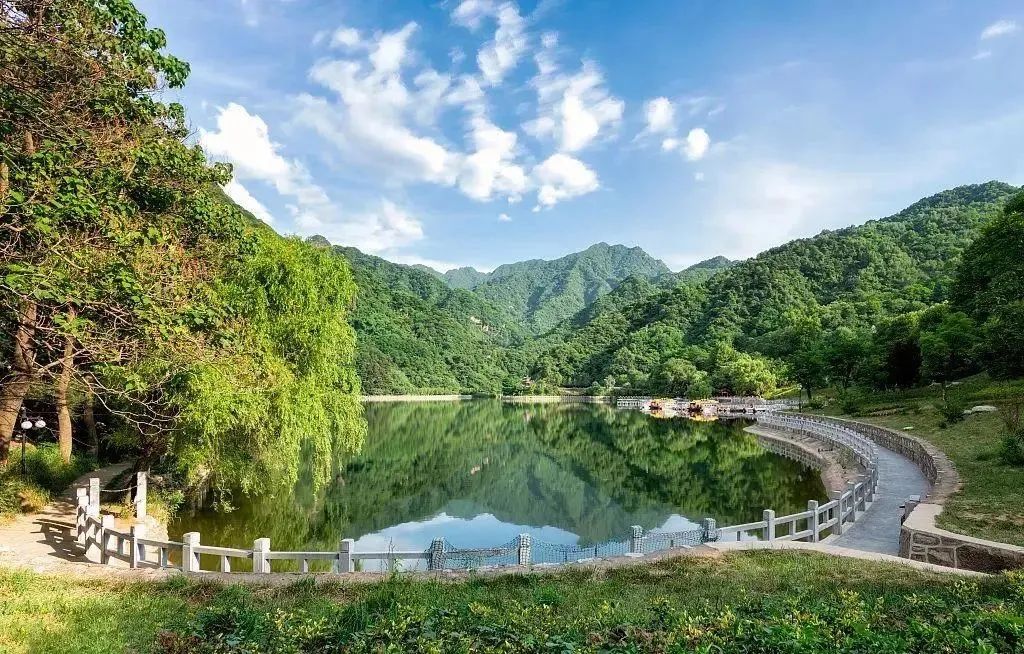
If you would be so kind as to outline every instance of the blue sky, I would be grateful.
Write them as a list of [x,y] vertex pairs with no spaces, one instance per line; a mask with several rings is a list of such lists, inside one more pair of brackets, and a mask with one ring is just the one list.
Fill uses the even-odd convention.
[[917,199],[948,187],[993,179],[1024,184],[1024,2],[936,0],[768,3],[671,0],[481,0],[352,2],[337,0],[137,0],[152,24],[167,31],[171,52],[189,61],[193,72],[186,89],[166,96],[185,103],[198,140],[212,157],[236,164],[230,194],[283,233],[318,234],[395,261],[488,269],[509,261],[560,256],[600,241],[638,245],[676,269],[717,254],[743,258],[792,238],[893,213]]

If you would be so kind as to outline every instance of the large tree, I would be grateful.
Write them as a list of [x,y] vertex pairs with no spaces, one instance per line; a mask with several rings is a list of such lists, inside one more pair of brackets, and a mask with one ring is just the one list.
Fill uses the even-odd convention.
[[0,0],[0,149],[5,173],[0,195],[0,344],[12,363],[0,379],[0,460],[6,456],[17,412],[30,392],[54,407],[65,453],[69,451],[74,399],[101,404],[121,442],[135,446],[142,467],[170,453],[190,483],[253,490],[272,473],[295,476],[298,458],[304,454],[322,462],[316,479],[326,479],[335,456],[358,445],[363,433],[354,368],[354,336],[345,321],[355,289],[344,259],[272,233],[226,199],[219,187],[230,179],[230,167],[209,164],[199,146],[190,145],[182,106],[158,102],[159,90],[184,84],[188,65],[163,52],[165,40],[127,0]]

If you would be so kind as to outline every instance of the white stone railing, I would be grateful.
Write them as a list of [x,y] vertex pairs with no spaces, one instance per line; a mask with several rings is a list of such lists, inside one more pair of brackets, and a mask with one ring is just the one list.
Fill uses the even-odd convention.
[[[114,561],[133,568],[177,569],[189,574],[210,571],[233,572],[237,560],[248,561],[254,573],[272,573],[275,561],[293,561],[300,572],[309,572],[311,562],[327,562],[333,572],[348,573],[362,568],[365,562],[376,561],[394,569],[406,561],[433,571],[479,567],[520,566],[582,561],[617,556],[636,556],[718,540],[804,540],[818,543],[826,533],[841,535],[848,524],[856,521],[872,502],[878,485],[878,446],[852,428],[810,417],[768,411],[757,414],[758,423],[810,436],[843,450],[863,467],[866,474],[843,490],[832,490],[829,502],[809,501],[805,511],[777,517],[773,509],[764,509],[761,521],[718,527],[713,519],[705,519],[699,529],[673,533],[645,532],[638,526],[632,527],[626,539],[587,546],[542,543],[526,533],[503,545],[489,548],[459,549],[438,538],[426,551],[358,551],[354,539],[341,539],[336,551],[274,551],[269,538],[256,538],[251,549],[229,548],[203,544],[197,531],[184,534],[181,541],[148,538],[143,524],[134,525],[126,531],[115,529],[114,517],[100,514],[100,480],[91,478],[89,488],[78,489],[77,538],[89,561],[108,564]],[[215,570],[203,570],[203,559],[216,561]]]

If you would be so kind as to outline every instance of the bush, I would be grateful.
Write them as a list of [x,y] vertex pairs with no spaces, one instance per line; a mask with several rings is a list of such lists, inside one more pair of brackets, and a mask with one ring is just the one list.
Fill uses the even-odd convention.
[[[71,463],[64,463],[60,457],[59,448],[53,444],[44,444],[33,447],[28,447],[25,455],[28,478],[42,488],[54,493],[59,493],[68,487],[73,481],[86,472],[95,468],[95,461],[89,456],[73,456]],[[7,468],[0,473],[4,475],[21,475],[21,451],[19,447],[12,450]]]
[[863,409],[865,401],[864,395],[859,391],[855,389],[848,389],[842,393],[839,399],[839,406],[843,413],[850,415],[855,415],[861,412]]
[[1017,396],[1011,401],[1000,408],[1000,414],[1004,423],[1004,430],[1000,445],[1000,458],[1009,465],[1024,465],[1024,397]]
[[948,395],[944,401],[939,405],[938,409],[942,419],[941,427],[945,428],[964,420],[966,405],[963,400],[952,395]]
[[15,475],[0,476],[0,522],[4,522],[21,513],[37,512],[49,503],[50,495],[46,490],[31,482]]

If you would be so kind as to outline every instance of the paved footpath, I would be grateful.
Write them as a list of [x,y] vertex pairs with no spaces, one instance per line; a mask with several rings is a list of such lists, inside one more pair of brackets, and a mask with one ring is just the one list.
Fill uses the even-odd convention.
[[878,491],[867,511],[858,515],[856,522],[844,526],[844,534],[824,540],[828,544],[855,550],[895,555],[899,553],[899,538],[903,511],[901,507],[911,495],[926,496],[931,486],[915,463],[905,457],[878,445],[879,467]]

